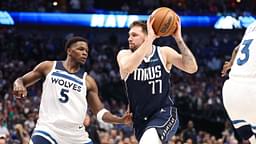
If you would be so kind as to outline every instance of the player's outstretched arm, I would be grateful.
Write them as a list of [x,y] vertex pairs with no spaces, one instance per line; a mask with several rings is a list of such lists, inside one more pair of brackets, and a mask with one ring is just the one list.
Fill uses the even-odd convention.
[[31,71],[27,73],[21,77],[19,77],[14,81],[13,86],[13,95],[17,97],[18,98],[22,98],[26,96],[27,96],[27,87],[31,86],[32,85],[38,81],[50,71],[52,67],[53,63],[52,61],[44,61],[39,64]]
[[97,117],[98,121],[110,123],[121,124],[130,124],[131,122],[131,113],[127,112],[122,116],[124,117],[119,117],[115,115],[114,115],[106,109],[104,107],[102,103],[99,98],[98,93],[98,88],[95,81],[90,75],[86,76],[87,94],[87,100],[90,107],[92,111]]
[[181,29],[180,18],[177,22],[177,28],[176,32],[172,35],[176,41],[177,44],[180,50],[181,54],[180,56],[176,54],[176,58],[174,64],[176,63],[176,66],[182,70],[189,73],[194,73],[198,70],[198,66],[196,60],[194,56],[190,50],[185,43],[182,36]]
[[237,54],[239,47],[239,45],[235,47],[232,53],[231,59],[229,61],[225,61],[221,72],[221,76],[223,77],[227,75],[228,70],[230,70],[232,65],[233,65],[233,63]]

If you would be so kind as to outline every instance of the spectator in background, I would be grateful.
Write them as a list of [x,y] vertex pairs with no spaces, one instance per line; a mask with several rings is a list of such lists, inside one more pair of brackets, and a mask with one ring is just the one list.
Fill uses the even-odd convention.
[[1,112],[0,115],[0,136],[4,137],[1,139],[5,139],[3,140],[7,141],[10,135],[9,131],[5,122],[6,120],[3,114]]
[[7,139],[6,135],[0,135],[0,144],[7,144]]
[[182,134],[184,142],[185,140],[186,142],[189,138],[191,140],[193,144],[196,144],[197,142],[197,133],[194,127],[194,125],[193,121],[189,120],[187,124],[187,128],[183,130]]
[[30,139],[30,137],[28,131],[21,125],[23,124],[17,124],[16,123],[15,128],[18,138],[21,143],[22,144],[28,144]]

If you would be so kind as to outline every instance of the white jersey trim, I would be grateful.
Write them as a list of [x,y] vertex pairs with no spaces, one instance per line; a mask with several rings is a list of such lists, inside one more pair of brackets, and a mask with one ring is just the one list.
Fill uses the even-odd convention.
[[[45,80],[44,80],[43,84],[44,86],[45,81],[48,76],[48,75],[52,75],[50,74],[55,70],[56,64],[58,62],[54,61],[53,60],[53,65],[49,73],[45,76]],[[41,95],[42,95],[42,94],[41,93]]]
[[144,63],[145,61],[146,63],[150,62],[150,60],[153,56],[155,52],[156,46],[154,45],[152,45],[153,51],[152,49],[152,53],[148,56],[150,57],[144,57],[143,61],[144,59]]
[[126,81],[127,81],[128,78],[130,74],[127,74],[123,80]]

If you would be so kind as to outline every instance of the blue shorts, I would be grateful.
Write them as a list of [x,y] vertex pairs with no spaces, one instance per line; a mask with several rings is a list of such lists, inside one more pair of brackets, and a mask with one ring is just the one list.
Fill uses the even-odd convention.
[[169,107],[164,107],[159,110],[154,114],[150,117],[144,119],[143,122],[141,119],[138,124],[138,120],[134,125],[135,131],[135,135],[138,141],[140,139],[145,131],[150,128],[156,128],[158,134],[160,139],[163,143],[167,143],[170,138],[175,135],[179,125],[179,122],[177,114],[177,108],[172,106],[167,106]]

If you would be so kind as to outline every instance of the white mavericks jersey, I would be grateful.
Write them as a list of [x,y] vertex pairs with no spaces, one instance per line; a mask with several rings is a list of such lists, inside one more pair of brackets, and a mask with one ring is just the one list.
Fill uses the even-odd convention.
[[250,24],[246,31],[240,44],[240,46],[233,64],[231,70],[229,74],[230,79],[235,79],[237,80],[241,78],[245,80],[248,78],[248,80],[253,80],[253,78],[256,78],[256,22],[255,22],[251,24]]
[[87,108],[86,91],[87,91],[85,78],[87,73],[80,69],[77,73],[70,73],[65,70],[61,61],[55,61],[52,70],[48,74],[43,84],[43,89],[40,106],[39,117],[35,131],[38,130],[45,130],[50,133],[50,134],[57,142],[59,138],[60,140],[67,139],[74,142],[79,139],[84,142],[88,140],[88,136],[83,125],[83,122],[87,112]]

